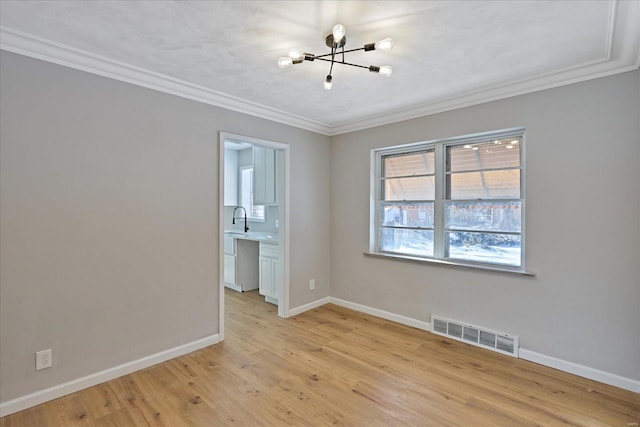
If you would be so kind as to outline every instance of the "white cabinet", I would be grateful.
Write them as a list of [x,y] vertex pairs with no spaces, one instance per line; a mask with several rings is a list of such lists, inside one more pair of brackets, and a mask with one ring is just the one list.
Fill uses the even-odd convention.
[[236,239],[228,236],[224,236],[224,280],[225,286],[235,290],[239,290],[236,284]]
[[256,205],[271,205],[276,204],[276,150],[271,148],[259,147],[253,147],[253,165],[254,169],[253,174],[253,203]]
[[259,270],[257,261],[259,252],[257,242],[248,240],[236,239],[229,236],[224,236],[224,286],[240,292],[257,289],[259,284],[258,271]]
[[265,296],[275,298],[275,278],[272,258],[260,257],[260,284],[259,293]]
[[278,295],[278,283],[282,281],[282,272],[281,265],[282,265],[278,257],[277,259],[272,259],[273,272],[274,282],[273,293],[274,291],[274,298],[277,305]]
[[238,151],[229,149],[224,149],[224,206],[238,206]]
[[236,284],[236,259],[235,255],[225,254],[224,255],[224,278],[225,286],[235,289],[236,287],[235,282]]
[[265,296],[268,302],[277,303],[278,295],[278,285],[282,278],[279,254],[279,247],[276,245],[260,243],[259,282],[259,293]]

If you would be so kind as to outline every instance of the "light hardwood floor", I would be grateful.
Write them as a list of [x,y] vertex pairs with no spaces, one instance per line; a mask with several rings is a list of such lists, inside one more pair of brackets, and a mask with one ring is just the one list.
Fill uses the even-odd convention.
[[450,340],[429,333],[332,305],[327,305],[290,319],[278,319],[275,306],[268,304],[255,292],[239,293],[227,290],[225,342],[0,419],[0,427],[23,426],[227,426],[274,426],[285,425],[308,426],[340,425],[351,426],[552,426],[559,425],[635,427],[640,420],[640,395]]

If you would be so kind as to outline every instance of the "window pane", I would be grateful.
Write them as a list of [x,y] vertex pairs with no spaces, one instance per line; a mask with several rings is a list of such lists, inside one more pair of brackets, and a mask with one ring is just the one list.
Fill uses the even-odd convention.
[[514,232],[521,232],[521,202],[500,202],[496,203],[490,202],[451,202],[446,204],[445,215],[445,228],[452,229],[493,231]]
[[435,155],[433,150],[430,151],[407,154],[384,156],[382,162],[383,169],[382,174],[383,177],[405,176],[432,174],[435,172]]
[[252,167],[241,169],[240,179],[241,199],[241,204],[246,210],[248,217],[255,220],[265,220],[265,209],[263,205],[253,205],[253,168]]
[[252,211],[251,216],[255,218],[264,219],[264,205],[252,205]]
[[392,201],[431,200],[435,199],[435,178],[432,176],[428,177],[393,178],[384,180],[382,200]]
[[513,169],[511,170],[485,171],[475,172],[454,173],[447,176],[447,198],[452,200],[461,199],[473,199],[520,198],[520,169]]
[[380,207],[379,217],[380,221],[380,225],[413,227],[432,228],[434,219],[433,203],[382,203]]
[[380,246],[379,250],[388,252],[392,252],[409,255],[433,257],[433,231],[427,230],[397,229],[395,228],[379,228],[380,236],[379,238]]
[[461,171],[499,168],[520,167],[520,138],[511,138],[504,140],[494,140],[486,142],[473,144],[451,146],[447,148],[447,170],[452,172]]
[[445,235],[445,241],[446,245],[445,256],[452,259],[499,264],[514,266],[520,266],[521,254],[521,237],[516,235],[485,233],[465,232],[447,232]]

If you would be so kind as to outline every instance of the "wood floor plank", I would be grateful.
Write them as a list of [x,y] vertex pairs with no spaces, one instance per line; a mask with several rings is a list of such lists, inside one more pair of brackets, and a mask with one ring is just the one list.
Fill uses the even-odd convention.
[[615,426],[628,427],[640,422],[640,395],[528,362],[495,353],[409,327],[330,304],[309,311],[289,319],[277,318],[277,307],[268,303],[256,292],[239,293],[226,290],[225,341],[218,344],[0,419],[0,427],[39,426],[321,426],[330,425],[353,426]]

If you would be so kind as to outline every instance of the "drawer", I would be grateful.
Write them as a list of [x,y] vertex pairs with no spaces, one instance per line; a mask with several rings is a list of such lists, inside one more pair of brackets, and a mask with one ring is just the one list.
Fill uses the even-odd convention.
[[260,256],[272,258],[279,258],[280,252],[279,247],[278,245],[274,245],[261,243],[260,246]]

